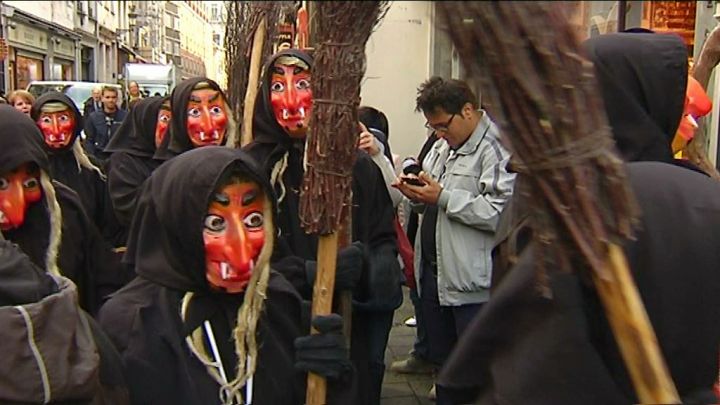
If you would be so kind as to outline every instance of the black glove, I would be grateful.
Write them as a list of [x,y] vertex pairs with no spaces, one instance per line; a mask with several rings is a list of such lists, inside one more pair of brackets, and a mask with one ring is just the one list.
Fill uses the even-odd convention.
[[352,368],[344,338],[341,333],[343,320],[341,316],[336,314],[326,316],[317,316],[313,318],[312,325],[319,333],[300,337],[295,339],[296,358],[295,367],[300,370],[307,372],[312,372],[329,379],[338,379]]
[[[357,284],[360,279],[365,260],[364,243],[357,241],[344,248],[338,253],[336,265],[335,284],[335,290],[352,290]],[[307,279],[310,285],[314,285],[317,271],[317,261],[305,261]]]

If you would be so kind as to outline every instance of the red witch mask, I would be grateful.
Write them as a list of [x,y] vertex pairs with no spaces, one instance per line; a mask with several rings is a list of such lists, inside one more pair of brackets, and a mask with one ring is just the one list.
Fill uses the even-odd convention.
[[163,104],[160,109],[158,115],[155,132],[155,146],[158,147],[160,146],[164,138],[171,120],[171,113],[169,105]]
[[70,144],[74,137],[76,122],[74,115],[67,107],[65,110],[50,112],[42,111],[37,121],[37,124],[43,134],[46,145],[52,149],[61,149],[66,147]]
[[312,106],[312,92],[310,86],[310,73],[309,69],[296,65],[278,64],[273,67],[270,86],[270,100],[276,120],[285,131],[293,138],[302,139],[306,137]]
[[205,220],[203,234],[206,262],[206,278],[211,286],[222,289],[229,293],[243,292],[249,281],[255,264],[265,242],[264,217],[265,198],[259,186],[253,182],[235,182],[220,188],[212,197]]
[[199,147],[211,145],[221,145],[225,137],[228,120],[225,101],[221,93],[213,89],[207,88],[193,91],[190,96],[187,109],[187,117],[186,128],[190,139],[194,147]]
[[40,171],[31,164],[26,163],[16,169],[4,174],[0,175],[0,229],[4,231],[19,228],[24,223],[25,215],[29,206],[33,203],[38,202],[42,197],[42,190],[40,182]]

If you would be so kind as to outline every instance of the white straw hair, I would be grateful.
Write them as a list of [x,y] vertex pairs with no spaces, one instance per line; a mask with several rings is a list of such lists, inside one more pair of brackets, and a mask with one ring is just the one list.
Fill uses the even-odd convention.
[[281,159],[280,159],[275,163],[271,172],[270,181],[274,189],[279,182],[280,192],[278,198],[278,205],[283,201],[286,193],[285,185],[284,184],[282,178],[288,166],[288,158],[290,152],[286,151]]
[[62,234],[62,212],[56,198],[55,189],[49,177],[45,172],[41,170],[40,177],[40,182],[47,205],[50,225],[49,241],[46,253],[46,271],[53,275],[60,276],[61,274],[57,264],[57,260]]
[[105,180],[106,177],[102,170],[92,163],[83,148],[79,140],[76,139],[72,148],[72,151],[78,165],[78,174],[81,170],[81,166],[93,171],[97,172],[101,179]]

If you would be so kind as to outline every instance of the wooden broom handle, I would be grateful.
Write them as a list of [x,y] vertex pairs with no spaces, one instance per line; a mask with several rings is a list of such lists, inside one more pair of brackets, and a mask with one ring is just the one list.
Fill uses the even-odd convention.
[[[327,235],[319,236],[318,247],[317,273],[313,290],[312,307],[312,317],[319,315],[330,315],[332,308],[332,303],[335,280],[335,271],[338,248],[338,232]],[[322,405],[326,404],[326,395],[327,389],[326,380],[322,377],[313,373],[308,373],[306,401],[306,405]],[[318,332],[312,329],[313,334]]]
[[623,250],[618,245],[610,243],[608,247],[608,278],[602,278],[596,271],[592,272],[594,283],[605,309],[606,314],[635,388],[638,398],[642,404],[681,404],[680,399],[663,358],[653,329],[637,288],[631,275]]
[[260,72],[260,68],[262,63],[262,53],[266,32],[267,17],[263,17],[254,33],[249,72],[248,83],[244,100],[243,119],[241,137],[241,146],[245,146],[253,140],[252,124],[252,120],[254,113],[254,109],[256,97],[258,90],[258,85]]

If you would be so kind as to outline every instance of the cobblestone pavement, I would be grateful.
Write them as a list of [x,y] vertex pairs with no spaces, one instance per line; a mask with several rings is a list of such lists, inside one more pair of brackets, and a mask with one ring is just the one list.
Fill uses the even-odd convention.
[[394,361],[405,359],[413,345],[415,334],[415,328],[404,326],[404,321],[414,314],[412,303],[409,298],[407,288],[403,288],[404,292],[404,299],[403,304],[395,313],[394,320],[385,357],[386,369],[381,397],[381,405],[418,405],[435,404],[427,397],[432,385],[432,376],[426,375],[397,374],[389,371],[390,364]]

